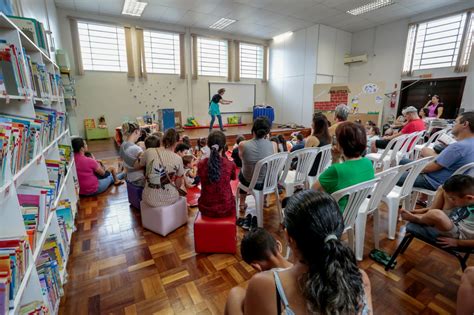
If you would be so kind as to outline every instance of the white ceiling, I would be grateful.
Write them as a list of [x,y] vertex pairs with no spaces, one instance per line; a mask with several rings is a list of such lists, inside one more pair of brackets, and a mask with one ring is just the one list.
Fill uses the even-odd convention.
[[[394,0],[395,4],[358,16],[348,15],[346,11],[373,1],[374,0],[141,0],[149,3],[142,16],[137,19],[182,25],[199,28],[206,28],[221,18],[230,18],[238,21],[223,30],[226,32],[264,39],[269,39],[276,35],[289,31],[293,31],[316,24],[323,24],[351,32],[355,32],[375,26],[415,15],[420,13],[461,2],[474,2],[473,0]],[[90,12],[100,15],[120,16],[124,0],[55,0],[57,7],[62,8]]]

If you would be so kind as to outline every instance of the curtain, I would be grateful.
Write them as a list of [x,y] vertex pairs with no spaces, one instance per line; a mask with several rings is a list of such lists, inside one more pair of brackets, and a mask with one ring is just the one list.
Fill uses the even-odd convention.
[[146,62],[145,58],[144,41],[143,29],[139,28],[136,28],[135,31],[136,45],[136,49],[137,63],[136,61],[138,72],[138,76],[142,78],[147,78]]
[[233,41],[232,40],[228,40],[227,42],[228,48],[228,73],[227,77],[228,81],[232,81],[232,74],[233,58],[234,54],[233,53],[232,45]]
[[474,33],[474,18],[473,11],[465,13],[467,14],[466,19],[465,29],[461,43],[461,48],[460,50],[454,72],[468,72],[469,62],[474,43],[473,41]]
[[185,79],[186,78],[185,61],[185,34],[179,34],[179,39],[180,57],[180,77],[181,79]]
[[126,51],[127,57],[128,77],[135,77],[134,61],[133,54],[133,53],[132,32],[131,27],[126,26],[124,27],[125,35]]
[[236,41],[234,42],[234,46],[235,56],[234,54],[235,62],[235,68],[234,81],[240,81],[240,41]]
[[83,67],[81,51],[80,45],[78,28],[77,24],[77,20],[71,18],[70,21],[71,36],[73,49],[74,59],[76,71],[77,76],[78,75],[84,75],[84,71]]
[[268,55],[269,51],[268,50],[268,46],[263,46],[263,75],[262,82],[264,82],[264,83],[268,81]]
[[409,27],[406,45],[404,62],[402,72],[402,76],[411,76],[412,74],[412,68],[416,38],[418,26],[417,24],[411,24],[413,25],[409,25]]
[[191,35],[192,43],[192,79],[195,80],[198,78],[198,62],[197,53],[198,51],[197,36],[194,34]]

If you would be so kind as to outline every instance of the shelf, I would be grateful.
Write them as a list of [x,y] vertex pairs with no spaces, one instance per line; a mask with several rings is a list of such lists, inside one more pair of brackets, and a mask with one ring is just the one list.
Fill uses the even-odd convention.
[[25,173],[47,153],[57,142],[69,132],[69,129],[67,129],[62,133],[54,140],[40,153],[35,157],[26,165],[15,174],[12,179],[5,183],[0,188],[0,196],[13,182],[16,186],[17,185],[17,181],[21,178],[21,176]]
[[63,192],[66,185],[66,181],[68,180],[74,166],[74,160],[72,160],[72,161],[67,169],[67,173],[65,177],[63,178],[62,183],[57,195],[56,199],[53,204],[53,209],[57,208],[57,206],[60,200],[61,200],[61,196]]
[[36,266],[34,261],[31,261],[31,262],[26,271],[19,288],[14,300],[14,307],[8,312],[12,315],[15,314],[15,313],[20,305],[21,300],[24,292],[26,288],[28,281],[32,271]]
[[0,94],[0,99],[4,99],[4,100],[8,99],[13,100],[22,100],[26,101],[30,96],[22,95],[8,95]]

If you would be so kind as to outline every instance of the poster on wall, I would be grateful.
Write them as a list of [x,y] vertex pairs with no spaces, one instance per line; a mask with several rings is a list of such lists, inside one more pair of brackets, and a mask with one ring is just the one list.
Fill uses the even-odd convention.
[[[389,100],[384,96],[385,86],[385,82],[370,82],[344,83],[320,84],[315,84],[313,88],[313,103],[315,111],[330,112],[339,104],[345,104],[349,106],[352,116],[351,120],[361,119],[362,121],[373,120],[379,121],[382,115],[385,102]],[[327,117],[331,119],[332,117]]]

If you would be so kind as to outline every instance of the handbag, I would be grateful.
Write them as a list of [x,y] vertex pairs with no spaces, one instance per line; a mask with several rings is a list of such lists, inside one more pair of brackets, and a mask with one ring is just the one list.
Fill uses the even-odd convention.
[[[173,186],[178,192],[179,196],[185,197],[186,195],[187,197],[187,192],[184,190],[175,185],[174,183],[169,176],[168,172],[166,171],[165,170],[165,174],[171,186]],[[164,166],[164,163],[163,163],[160,155],[158,149],[156,149],[157,154],[161,164]]]

